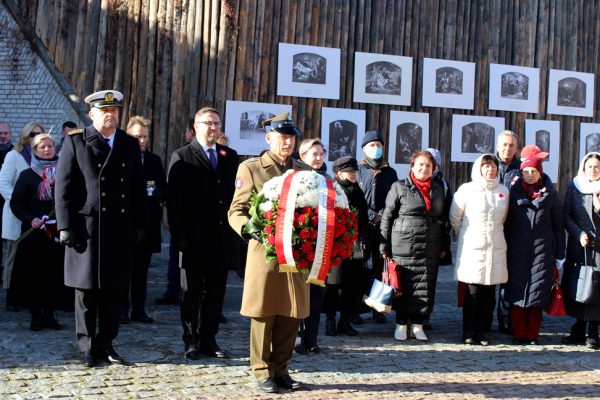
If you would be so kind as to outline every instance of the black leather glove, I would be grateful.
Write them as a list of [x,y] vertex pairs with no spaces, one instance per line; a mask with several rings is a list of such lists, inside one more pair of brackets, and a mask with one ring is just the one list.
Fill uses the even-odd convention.
[[60,231],[59,235],[59,239],[61,244],[69,247],[77,247],[79,243],[77,238],[73,230],[69,229],[65,229]]

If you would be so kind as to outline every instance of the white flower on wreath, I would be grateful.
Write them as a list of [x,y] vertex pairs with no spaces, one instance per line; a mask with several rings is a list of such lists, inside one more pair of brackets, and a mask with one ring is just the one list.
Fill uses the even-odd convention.
[[[299,188],[296,203],[296,208],[311,207],[318,207],[320,180],[320,175],[314,171],[300,171]],[[281,176],[275,177],[265,183],[259,194],[263,194],[266,200],[260,205],[261,211],[265,212],[273,208],[273,202],[279,199],[285,177],[294,171],[289,170]],[[348,209],[349,205],[348,200],[341,186],[334,182],[333,185],[336,191],[335,208],[341,208]]]

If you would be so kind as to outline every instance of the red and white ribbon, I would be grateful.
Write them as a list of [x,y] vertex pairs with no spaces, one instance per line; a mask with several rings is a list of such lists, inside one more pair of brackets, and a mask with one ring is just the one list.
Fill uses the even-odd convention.
[[315,256],[307,282],[323,286],[331,265],[331,253],[334,241],[334,235],[335,213],[334,208],[335,204],[336,192],[331,180],[319,174],[318,219],[318,230],[317,239],[315,247]]
[[292,237],[296,199],[298,194],[299,183],[301,176],[298,171],[294,171],[285,177],[282,188],[279,200],[277,217],[275,223],[275,243],[276,251],[280,272],[297,272],[297,270],[292,250]]

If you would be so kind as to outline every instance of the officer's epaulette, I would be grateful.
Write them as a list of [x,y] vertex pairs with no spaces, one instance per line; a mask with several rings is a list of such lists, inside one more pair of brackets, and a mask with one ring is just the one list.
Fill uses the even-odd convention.
[[243,161],[242,164],[247,164],[256,162],[260,160],[260,158],[258,157],[254,157]]
[[67,134],[70,136],[78,134],[82,134],[84,131],[84,129],[74,129],[70,131]]

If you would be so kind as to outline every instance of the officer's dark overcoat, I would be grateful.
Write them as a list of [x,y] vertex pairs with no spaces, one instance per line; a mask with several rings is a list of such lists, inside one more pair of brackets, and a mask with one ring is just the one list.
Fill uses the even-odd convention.
[[117,129],[115,134],[112,149],[95,128],[91,125],[65,137],[56,172],[55,196],[58,230],[72,229],[83,244],[77,248],[67,248],[65,256],[65,285],[82,289],[114,289],[125,288],[129,285],[134,232],[144,229],[144,218],[146,207],[145,179],[143,175],[139,145],[136,139],[127,135],[123,130]]

